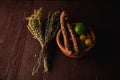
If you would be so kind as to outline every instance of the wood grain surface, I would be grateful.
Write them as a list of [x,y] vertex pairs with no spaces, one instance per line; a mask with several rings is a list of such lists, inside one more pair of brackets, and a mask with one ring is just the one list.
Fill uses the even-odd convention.
[[[119,67],[120,61],[120,53],[119,48],[120,43],[119,34],[119,20],[120,18],[118,5],[113,3],[94,2],[62,1],[51,1],[29,0],[23,1],[11,0],[5,0],[0,2],[0,80],[119,80],[120,70],[120,65]],[[26,17],[31,15],[32,14],[34,9],[40,9],[38,8],[43,7],[43,17],[42,15],[43,21],[47,16],[48,11],[52,11],[61,10],[59,11],[65,10],[69,13],[71,22],[77,22],[82,21],[86,23],[88,25],[92,27],[96,35],[96,45],[87,55],[81,59],[73,59],[69,58],[62,54],[62,53],[57,46],[55,40],[52,41],[50,45],[50,53],[49,51],[50,58],[49,63],[50,61],[50,69],[49,73],[45,74],[43,72],[43,67],[40,68],[39,72],[32,76],[32,70],[36,62],[41,49],[41,47],[38,42],[34,39],[33,38],[30,32],[28,31],[27,26],[27,22],[25,19]]]

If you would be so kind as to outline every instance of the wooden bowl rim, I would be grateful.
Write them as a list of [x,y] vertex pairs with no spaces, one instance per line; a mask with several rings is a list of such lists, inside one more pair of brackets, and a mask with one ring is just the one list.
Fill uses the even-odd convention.
[[57,32],[56,41],[58,46],[63,53],[65,55],[72,58],[80,58],[84,56],[85,54],[86,53],[92,49],[95,44],[95,35],[92,29],[90,27],[89,29],[90,33],[92,36],[93,43],[86,49],[79,54],[79,56],[73,55],[68,54],[69,50],[68,52],[63,45],[62,45],[60,40],[60,36],[62,32],[62,30],[60,28],[59,31]]

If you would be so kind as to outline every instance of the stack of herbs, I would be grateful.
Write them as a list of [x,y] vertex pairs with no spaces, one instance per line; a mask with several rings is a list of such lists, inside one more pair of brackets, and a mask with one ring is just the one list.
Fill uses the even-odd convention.
[[27,18],[28,22],[28,23],[27,27],[35,39],[38,40],[41,46],[41,51],[39,55],[38,60],[36,64],[33,69],[32,75],[34,75],[34,73],[38,72],[38,71],[40,67],[42,62],[44,65],[44,72],[48,72],[48,63],[49,65],[48,60],[48,51],[49,53],[48,49],[48,45],[55,36],[59,28],[60,24],[59,20],[60,14],[60,13],[61,12],[57,11],[53,13],[49,12],[48,15],[47,19],[44,24],[41,20],[42,12],[42,8],[38,9],[40,10],[34,10],[34,14],[33,14],[29,17]]

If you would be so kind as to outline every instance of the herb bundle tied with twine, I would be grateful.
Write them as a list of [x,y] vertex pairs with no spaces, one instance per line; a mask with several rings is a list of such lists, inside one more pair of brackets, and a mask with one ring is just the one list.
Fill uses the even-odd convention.
[[35,65],[33,69],[32,74],[33,75],[38,72],[39,69],[43,62],[44,66],[44,72],[48,72],[48,63],[49,65],[48,60],[48,51],[49,53],[48,49],[48,45],[52,40],[55,36],[59,28],[60,24],[59,20],[60,14],[60,13],[61,12],[57,11],[53,13],[49,12],[48,15],[47,20],[43,23],[41,19],[42,13],[42,8],[41,8],[37,10],[34,10],[34,12],[31,16],[26,18],[28,21],[27,29],[28,27],[28,29],[36,40],[38,40],[41,46],[41,50],[36,64]]

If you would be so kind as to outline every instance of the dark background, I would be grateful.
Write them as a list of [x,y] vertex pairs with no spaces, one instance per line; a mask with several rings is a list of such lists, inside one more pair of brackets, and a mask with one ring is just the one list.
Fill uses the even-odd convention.
[[[105,2],[97,1],[93,2],[87,1],[49,1],[29,0],[23,1],[11,0],[13,1],[7,0],[5,0],[0,2],[0,80],[119,80],[120,70],[120,61],[119,63],[120,58],[120,54],[119,47],[120,44],[119,33],[120,28],[119,23],[120,19],[119,4],[114,2]],[[62,54],[56,44],[49,44],[51,45],[49,55],[50,53],[51,57],[50,63],[51,65],[50,70],[48,74],[44,74],[43,71],[43,67],[41,67],[38,73],[36,73],[33,77],[31,74],[33,68],[38,58],[34,56],[38,56],[41,48],[38,42],[34,39],[32,37],[31,33],[28,31],[27,26],[27,22],[24,17],[30,16],[33,12],[34,9],[40,9],[38,8],[43,7],[43,19],[45,19],[49,11],[53,11],[61,10],[59,11],[65,10],[69,13],[71,22],[77,22],[81,21],[84,22],[91,27],[94,31],[96,35],[96,43],[93,49],[84,57],[80,59],[73,59],[69,58]],[[55,43],[55,41],[52,42]]]

